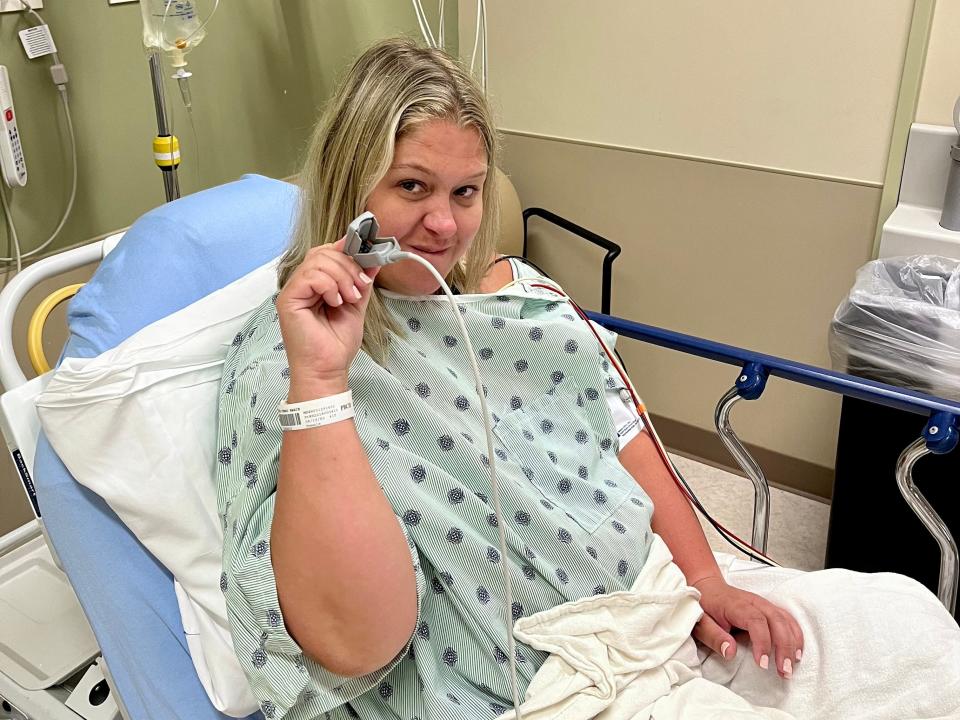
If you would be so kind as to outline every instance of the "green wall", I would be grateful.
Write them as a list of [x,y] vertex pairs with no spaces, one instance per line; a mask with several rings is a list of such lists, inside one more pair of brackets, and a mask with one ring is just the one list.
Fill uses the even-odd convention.
[[[180,138],[184,159],[179,171],[183,195],[254,172],[280,178],[294,174],[315,116],[347,62],[371,41],[399,33],[420,38],[411,2],[404,0],[222,0],[203,43],[188,56],[200,162],[198,168],[196,143],[174,82],[168,81],[167,99],[175,109],[174,131]],[[131,223],[141,214],[165,201],[160,173],[153,163],[151,142],[157,128],[148,68],[142,47],[139,3],[110,6],[106,0],[46,0],[40,14],[50,26],[62,60],[70,76],[69,93],[78,146],[79,183],[74,211],[50,251],[71,247]],[[58,94],[49,77],[49,57],[27,60],[16,33],[29,25],[20,13],[0,14],[0,61],[9,71],[29,176],[27,187],[7,192],[24,253],[42,243],[55,228],[70,192],[69,143]],[[457,2],[446,2],[448,49],[456,52]],[[11,255],[5,225],[0,232],[0,255]],[[425,2],[435,29],[437,2]],[[208,12],[213,0],[198,0],[202,16]]]

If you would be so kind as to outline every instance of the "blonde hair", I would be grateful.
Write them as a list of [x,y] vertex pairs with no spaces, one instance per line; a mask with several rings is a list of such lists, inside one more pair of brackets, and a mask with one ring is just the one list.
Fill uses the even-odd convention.
[[[301,196],[298,220],[290,246],[281,259],[278,270],[281,288],[312,247],[337,241],[343,235],[349,222],[363,211],[370,194],[392,165],[396,142],[422,122],[441,119],[478,130],[487,154],[487,174],[482,191],[483,213],[481,224],[470,248],[445,280],[463,292],[476,292],[494,252],[499,224],[499,209],[495,167],[498,154],[498,142],[492,114],[481,89],[459,62],[440,50],[419,47],[410,40],[397,38],[378,42],[359,57],[347,73],[315,127],[300,176]],[[376,291],[367,308],[362,348],[381,364],[387,358],[390,333],[398,332]]]

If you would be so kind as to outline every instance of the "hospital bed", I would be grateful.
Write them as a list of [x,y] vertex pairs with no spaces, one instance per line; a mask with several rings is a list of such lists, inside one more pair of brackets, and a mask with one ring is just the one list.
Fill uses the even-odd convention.
[[[218,720],[225,718],[209,702],[191,663],[170,575],[144,548],[100,498],[74,481],[41,432],[32,401],[48,382],[49,374],[28,381],[16,362],[9,337],[13,312],[30,286],[70,268],[100,261],[94,277],[69,304],[70,335],[62,356],[92,357],[114,346],[147,325],[186,306],[277,256],[286,245],[294,220],[296,189],[287,183],[251,175],[240,180],[190,196],[148,212],[125,233],[38,262],[13,279],[0,295],[0,325],[7,334],[0,343],[0,380],[7,392],[0,399],[0,422],[14,461],[38,518],[0,539],[0,717],[63,720],[108,718]],[[912,483],[912,466],[926,454],[949,452],[957,445],[960,404],[902,389],[625,320],[609,314],[612,263],[620,250],[615,244],[543,209],[524,211],[521,229],[525,254],[528,222],[547,220],[604,249],[601,313],[587,313],[595,320],[621,335],[738,367],[736,380],[717,405],[715,420],[720,437],[755,486],[752,544],[763,551],[767,545],[769,489],[764,475],[730,426],[730,409],[740,400],[758,400],[771,376],[929,416],[924,434],[904,451],[897,466],[897,481],[908,503],[941,547],[940,600],[953,612],[957,601],[958,551],[948,529]],[[519,203],[514,204],[516,224],[520,224]],[[505,252],[520,252],[519,243]]]

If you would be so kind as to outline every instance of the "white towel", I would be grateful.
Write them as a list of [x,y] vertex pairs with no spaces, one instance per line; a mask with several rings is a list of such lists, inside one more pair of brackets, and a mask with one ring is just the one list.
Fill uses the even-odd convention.
[[529,685],[520,711],[524,720],[636,720],[786,718],[809,720],[960,720],[960,629],[933,594],[912,579],[888,573],[866,574],[836,570],[807,573],[718,558],[730,584],[761,594],[792,613],[801,625],[805,636],[804,656],[790,680],[781,679],[773,669],[761,670],[753,660],[749,642],[741,638],[736,659],[728,662],[701,649],[699,655],[690,634],[701,614],[698,591],[689,587],[662,540],[656,536],[648,560],[631,590],[577,600],[517,621],[515,637],[551,654]]
[[867,574],[838,569],[804,573],[796,570],[765,568],[737,561],[727,576],[729,583],[761,595],[790,612],[802,626],[805,642],[803,660],[795,666],[792,680],[784,681],[771,671],[761,671],[751,657],[749,643],[742,642],[736,659],[729,663],[711,654],[702,665],[703,677],[725,685],[751,702],[771,705],[805,720],[960,720],[960,628],[936,597],[919,583],[907,577],[890,573]]
[[[792,716],[775,709],[755,707],[724,686],[702,679],[696,648],[690,634],[701,613],[698,590],[690,588],[663,541],[656,535],[646,562],[632,589],[571,602],[517,621],[513,630],[518,639],[551,655],[531,681],[520,709],[525,720],[643,720],[752,719],[789,720]],[[515,717],[513,710],[504,717],[509,720]]]

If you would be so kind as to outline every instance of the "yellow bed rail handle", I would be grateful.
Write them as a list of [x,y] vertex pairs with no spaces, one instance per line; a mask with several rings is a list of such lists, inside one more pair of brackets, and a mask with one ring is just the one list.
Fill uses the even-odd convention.
[[29,358],[35,372],[39,375],[47,372],[51,369],[45,356],[42,345],[43,328],[49,315],[57,305],[75,295],[84,284],[80,283],[63,287],[51,293],[37,306],[30,319],[27,332],[27,346]]

